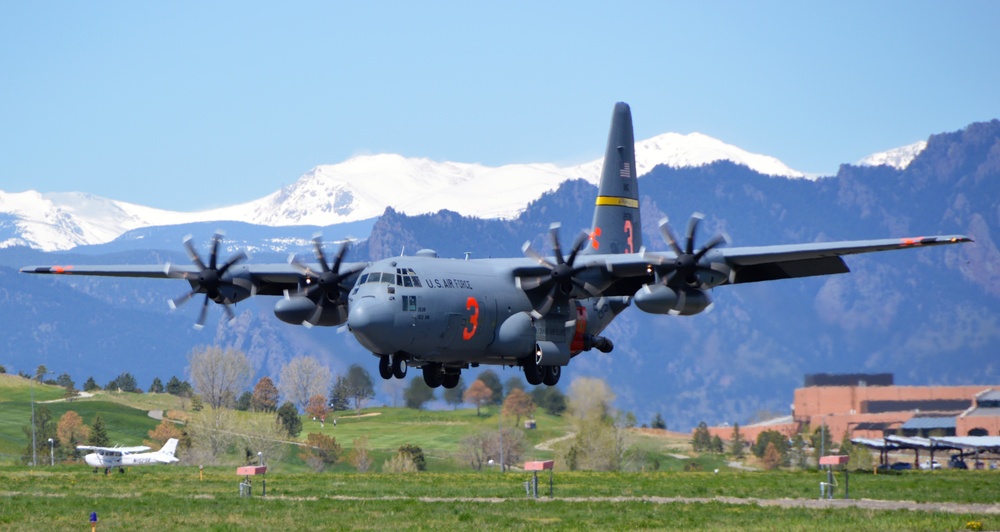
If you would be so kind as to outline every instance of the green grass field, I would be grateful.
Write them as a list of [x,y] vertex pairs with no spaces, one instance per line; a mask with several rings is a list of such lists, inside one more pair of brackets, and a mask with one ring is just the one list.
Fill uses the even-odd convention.
[[[522,484],[530,476],[523,472],[374,474],[316,473],[272,473],[267,476],[267,497],[261,497],[262,479],[254,479],[254,496],[239,498],[237,477],[233,468],[207,467],[200,481],[198,467],[173,466],[134,468],[124,474],[98,475],[77,466],[57,466],[53,468],[0,467],[0,528],[17,529],[86,527],[89,512],[98,512],[99,529],[290,529],[349,528],[374,529],[399,528],[535,528],[543,526],[565,529],[696,528],[755,529],[958,530],[978,521],[986,530],[1000,528],[997,504],[990,513],[852,508],[777,508],[756,503],[736,504],[711,499],[718,497],[777,499],[788,497],[804,499],[814,496],[820,473],[759,472],[613,474],[556,472],[554,498],[527,499]],[[994,502],[1000,492],[1000,476],[989,472],[915,472],[904,475],[859,475],[851,482],[854,496],[892,500],[948,500],[958,502]],[[657,497],[697,497],[699,502],[661,500]]]
[[[887,474],[851,473],[851,498],[980,506],[916,509],[844,507],[839,500],[812,507],[825,474],[814,471],[747,472],[729,469],[722,455],[692,456],[686,435],[633,433],[632,445],[642,454],[645,472],[620,473],[554,472],[554,498],[526,499],[524,485],[530,474],[519,470],[501,473],[491,466],[475,472],[457,456],[462,437],[479,432],[496,430],[499,420],[495,407],[482,410],[426,411],[380,407],[337,414],[337,425],[304,419],[301,440],[312,431],[335,437],[347,452],[356,437],[368,436],[375,460],[372,473],[358,474],[344,461],[322,473],[313,473],[290,446],[283,461],[269,464],[266,498],[261,498],[262,479],[254,479],[254,497],[238,497],[237,454],[230,456],[231,466],[206,467],[200,475],[197,465],[178,465],[133,468],[124,474],[94,474],[88,466],[68,464],[34,468],[17,465],[28,442],[22,428],[30,422],[30,384],[16,377],[0,376],[0,460],[8,465],[0,467],[0,529],[85,528],[90,511],[99,513],[99,529],[171,529],[440,528],[659,528],[925,530],[960,530],[975,522],[987,530],[1000,528],[1000,474],[994,471],[917,471]],[[88,423],[100,412],[114,444],[138,445],[158,422],[148,416],[148,410],[182,410],[186,402],[170,395],[99,394],[93,398],[44,404],[56,418],[72,408]],[[525,459],[554,459],[555,451],[535,449],[536,445],[565,436],[572,429],[567,419],[537,413],[537,429],[525,431],[528,447]],[[420,445],[427,458],[428,472],[405,474],[381,474],[381,465],[402,444]],[[36,386],[35,401],[60,399],[63,391],[55,386]],[[548,474],[543,473],[540,492],[546,495]],[[704,472],[683,472],[689,463]],[[770,506],[786,499],[785,507]]]

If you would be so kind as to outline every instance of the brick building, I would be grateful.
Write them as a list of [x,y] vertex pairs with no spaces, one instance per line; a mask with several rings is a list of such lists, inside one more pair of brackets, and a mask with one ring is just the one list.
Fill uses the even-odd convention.
[[[805,425],[816,428],[825,422],[834,441],[838,441],[848,432],[852,438],[880,438],[887,434],[914,436],[956,436],[979,435],[1000,436],[1000,385],[926,386],[895,386],[891,374],[868,374],[834,375],[819,374],[806,376],[805,386],[794,391],[793,413],[789,416],[740,427],[741,436],[748,441],[754,441],[760,432],[773,429],[791,437]],[[709,427],[710,433],[726,440],[731,439],[733,428],[729,426]]]

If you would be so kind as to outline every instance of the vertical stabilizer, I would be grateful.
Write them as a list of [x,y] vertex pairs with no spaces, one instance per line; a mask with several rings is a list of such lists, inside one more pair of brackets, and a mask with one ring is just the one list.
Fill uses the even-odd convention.
[[174,438],[170,438],[160,450],[159,453],[168,454],[166,455],[175,456],[178,443],[179,443],[178,439]]
[[593,254],[636,253],[642,245],[642,240],[632,121],[630,109],[627,104],[620,102],[615,105],[612,119],[595,208],[590,243],[585,252]]

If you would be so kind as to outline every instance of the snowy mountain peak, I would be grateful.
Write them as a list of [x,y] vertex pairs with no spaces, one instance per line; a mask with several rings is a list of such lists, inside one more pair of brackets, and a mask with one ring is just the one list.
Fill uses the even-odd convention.
[[[254,201],[213,210],[190,213],[164,211],[79,193],[47,194],[28,192],[17,194],[0,193],[0,246],[25,245],[45,250],[69,249],[78,245],[105,243],[134,228],[212,221],[236,221],[269,226],[313,225],[325,226],[371,219],[380,216],[388,206],[410,215],[432,213],[447,209],[469,216],[485,218],[512,218],[518,216],[528,203],[570,179],[583,178],[597,184],[603,162],[601,158],[578,166],[560,167],[549,163],[504,165],[494,168],[472,163],[438,162],[423,158],[408,158],[394,154],[359,155],[341,163],[317,166],[274,193]],[[636,143],[637,174],[643,175],[659,164],[674,167],[702,166],[719,160],[729,160],[770,176],[805,177],[774,158],[746,151],[699,133],[687,134],[668,133]]]
[[[663,165],[675,168],[703,166],[721,160],[727,160],[737,164],[746,166],[762,174],[793,178],[805,178],[807,174],[791,169],[775,157],[752,153],[698,132],[688,134],[666,133],[636,143],[635,148],[637,175],[644,175],[658,165]],[[583,177],[596,184],[600,175],[602,160],[599,159],[577,167]]]
[[869,155],[856,163],[857,166],[879,166],[884,165],[893,167],[901,170],[906,168],[927,146],[927,141],[920,141],[915,143],[890,150]]

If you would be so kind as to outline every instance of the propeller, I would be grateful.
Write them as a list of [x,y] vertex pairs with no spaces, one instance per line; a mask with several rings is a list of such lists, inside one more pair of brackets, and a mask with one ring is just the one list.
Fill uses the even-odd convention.
[[247,258],[246,252],[240,251],[220,266],[217,261],[219,245],[223,236],[222,232],[217,232],[213,235],[208,264],[203,261],[192,244],[192,238],[189,234],[183,242],[188,255],[194,265],[199,269],[195,274],[175,268],[171,264],[167,264],[165,272],[168,277],[189,280],[193,285],[192,290],[187,293],[168,302],[172,310],[188,301],[198,293],[205,292],[205,298],[195,328],[199,329],[203,328],[207,314],[209,300],[222,304],[229,322],[235,318],[229,299],[223,296],[221,291],[225,286],[236,287],[253,292],[255,287],[250,282],[243,279],[224,279],[225,273],[234,265]]
[[689,286],[696,286],[700,284],[698,276],[698,272],[720,273],[708,266],[699,264],[700,260],[713,249],[728,242],[728,238],[723,234],[718,234],[714,236],[702,247],[695,252],[695,235],[698,225],[704,218],[704,214],[695,211],[690,218],[687,225],[685,246],[683,250],[678,243],[669,224],[668,218],[664,217],[660,222],[659,227],[664,240],[672,249],[677,257],[671,262],[662,258],[658,263],[659,266],[669,267],[670,271],[662,280],[663,284],[670,286],[680,286],[679,281]]
[[345,279],[365,268],[364,264],[357,265],[343,272],[340,271],[343,259],[349,247],[349,243],[345,241],[340,247],[334,258],[333,264],[329,263],[323,251],[321,235],[317,233],[312,240],[314,245],[314,254],[320,266],[318,273],[313,268],[298,261],[293,253],[289,258],[289,263],[303,274],[310,286],[299,291],[298,295],[306,297],[316,303],[316,309],[313,315],[303,324],[316,325],[322,316],[325,302],[340,300],[342,295],[348,292],[351,287],[344,283]]
[[567,298],[574,292],[574,288],[578,288],[594,296],[599,294],[600,290],[588,283],[579,279],[577,275],[592,266],[574,266],[577,256],[589,239],[588,233],[583,231],[575,238],[571,247],[569,256],[564,258],[560,244],[559,235],[560,224],[554,222],[550,227],[549,234],[555,260],[554,264],[533,249],[529,240],[523,245],[522,250],[525,255],[535,260],[550,271],[542,275],[517,278],[518,285],[524,291],[547,290],[546,295],[541,305],[532,311],[532,315],[536,318],[540,318],[548,312],[558,296]]

